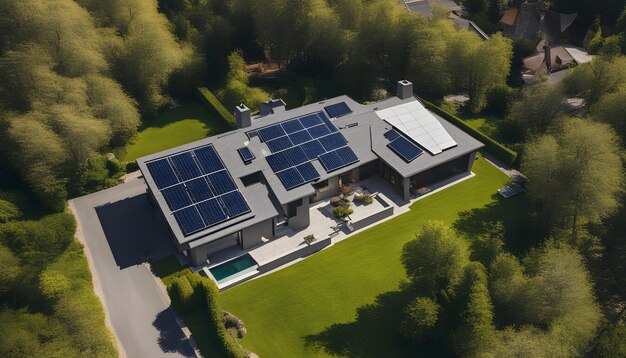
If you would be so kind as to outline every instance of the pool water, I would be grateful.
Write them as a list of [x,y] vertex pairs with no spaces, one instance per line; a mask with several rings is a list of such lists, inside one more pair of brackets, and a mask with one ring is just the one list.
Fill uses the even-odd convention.
[[234,259],[226,262],[211,268],[209,270],[214,277],[218,282],[223,280],[238,273],[256,265],[256,263],[249,254],[246,254]]

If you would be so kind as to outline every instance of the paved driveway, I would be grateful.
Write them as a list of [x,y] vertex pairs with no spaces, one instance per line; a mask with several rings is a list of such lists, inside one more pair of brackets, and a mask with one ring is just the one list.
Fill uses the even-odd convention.
[[172,254],[175,249],[169,240],[167,230],[152,208],[146,193],[146,187],[142,179],[135,179],[110,189],[72,200],[72,204],[79,220],[83,238],[91,254],[95,278],[99,283],[109,317],[118,339],[128,357],[160,357],[195,356],[193,349],[177,324],[173,313],[147,266],[143,264],[146,254],[158,259]]

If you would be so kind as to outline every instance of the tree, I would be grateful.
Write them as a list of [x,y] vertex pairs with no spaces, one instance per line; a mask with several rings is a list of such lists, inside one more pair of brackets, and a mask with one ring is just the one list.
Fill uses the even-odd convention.
[[404,336],[415,342],[421,342],[427,338],[437,323],[439,314],[440,307],[435,301],[430,298],[424,297],[417,297],[407,306],[404,313],[404,317],[401,323],[400,330]]
[[517,124],[523,131],[524,137],[545,133],[564,113],[564,96],[558,87],[546,82],[528,87],[523,90],[521,99],[513,104],[507,118]]
[[579,119],[566,119],[554,133],[541,136],[531,141],[527,144],[521,170],[528,176],[528,192],[531,197],[544,205],[550,217],[560,219],[560,226],[564,227],[567,221],[571,226],[572,239],[576,237],[576,229],[581,219],[593,221],[610,214],[618,205],[617,195],[624,180],[624,174],[617,136],[608,125]]
[[18,207],[8,201],[0,199],[0,223],[4,223],[19,218],[22,214]]
[[509,74],[512,55],[512,42],[500,33],[493,34],[487,41],[483,41],[474,34],[462,29],[450,44],[449,60],[451,64],[450,70],[458,84],[467,91],[470,98],[469,105],[469,110],[475,113],[480,112],[486,105],[486,96],[489,90],[495,86],[504,84]]
[[523,272],[523,268],[516,257],[508,253],[500,253],[490,265],[489,276],[489,287],[491,296],[493,300],[494,308],[496,315],[501,321],[509,323],[515,323],[520,321],[519,309],[517,306],[517,298],[520,294],[526,282],[526,278]]
[[597,56],[593,61],[579,66],[568,75],[563,82],[567,93],[571,95],[580,96],[584,98],[588,106],[593,106],[603,95],[617,91],[626,80],[626,57],[620,56],[619,57],[605,58],[601,56]]
[[234,51],[228,58],[229,70],[227,76],[225,89],[217,92],[219,99],[232,107],[240,103],[244,103],[253,110],[257,110],[261,102],[267,101],[270,97],[266,92],[259,88],[250,87],[248,84],[248,76],[245,71],[245,63],[241,51]]
[[464,268],[469,262],[469,254],[466,242],[455,232],[441,221],[429,221],[423,227],[421,233],[404,246],[401,259],[408,276],[418,288],[429,295],[442,295],[446,297],[452,294],[455,287],[461,280]]
[[505,242],[503,241],[505,232],[503,222],[499,221],[495,222],[491,222],[483,223],[486,230],[486,234],[480,237],[475,238],[472,243],[472,255],[476,257],[481,262],[488,265],[501,253]]
[[18,258],[5,246],[0,242],[0,296],[9,292],[12,286],[19,275],[21,271],[20,263]]
[[622,143],[626,143],[626,86],[622,86],[617,92],[609,93],[601,97],[597,103],[590,108],[591,117],[605,123],[610,124],[621,137],[622,139]]
[[597,356],[604,358],[617,358],[626,356],[626,324],[623,322],[618,322],[601,335],[597,350]]
[[488,351],[492,346],[495,340],[495,327],[493,321],[494,316],[493,309],[487,286],[487,276],[483,265],[477,262],[472,262],[465,269],[463,286],[468,286],[467,299],[467,304],[461,315],[461,322],[455,335],[455,339],[457,347],[457,352],[464,356],[476,357]]
[[464,10],[470,14],[479,14],[485,12],[489,7],[490,0],[463,0],[462,3]]

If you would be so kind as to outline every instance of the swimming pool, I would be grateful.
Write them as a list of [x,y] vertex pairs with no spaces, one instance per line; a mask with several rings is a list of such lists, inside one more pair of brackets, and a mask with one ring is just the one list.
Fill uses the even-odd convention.
[[244,271],[251,271],[251,268],[255,268],[259,265],[255,262],[249,254],[245,254],[234,259],[223,263],[209,269],[214,278],[219,282],[231,277]]

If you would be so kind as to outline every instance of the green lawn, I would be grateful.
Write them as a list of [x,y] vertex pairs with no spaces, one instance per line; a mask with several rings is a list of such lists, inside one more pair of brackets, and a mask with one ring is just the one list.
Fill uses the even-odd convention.
[[[509,181],[507,177],[482,158],[476,161],[474,169],[477,176],[415,203],[411,211],[354,236],[330,248],[287,268],[228,290],[221,295],[222,307],[243,319],[249,334],[240,342],[248,349],[264,357],[312,357],[332,355],[348,356],[389,357],[414,356],[419,353],[407,346],[397,333],[397,325],[406,299],[398,287],[405,275],[399,259],[403,245],[415,235],[427,220],[437,219],[456,226],[460,231],[479,232],[483,226],[475,224],[483,220],[501,219],[508,227],[526,212],[524,195],[504,201],[495,192]],[[431,346],[423,349],[422,354],[439,356],[447,353],[439,347]]]
[[162,112],[155,120],[146,123],[144,128],[139,131],[135,137],[126,147],[125,161],[130,162],[140,157],[201,139],[211,135],[219,134],[229,129],[227,124],[222,121],[218,116],[210,112],[198,102],[193,101],[182,105],[175,109]]

